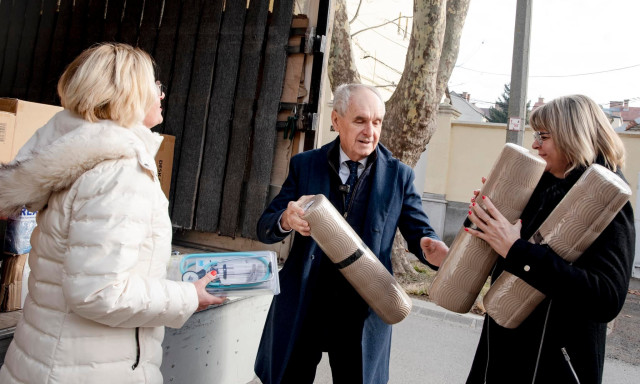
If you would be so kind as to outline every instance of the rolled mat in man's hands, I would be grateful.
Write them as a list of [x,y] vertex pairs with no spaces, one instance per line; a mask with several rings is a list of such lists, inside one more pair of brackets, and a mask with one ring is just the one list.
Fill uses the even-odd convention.
[[[467,233],[464,228],[473,224],[467,220],[454,239],[447,256],[440,268],[429,290],[429,296],[439,305],[454,312],[465,313],[469,311],[473,305],[498,257],[497,253],[484,241]],[[494,164],[480,192],[480,196],[488,196],[495,206],[508,221],[515,222],[520,216],[539,180],[544,170],[546,163],[533,155],[523,147],[507,142]],[[485,210],[482,200],[478,199],[477,203]]]
[[[619,176],[602,166],[595,164],[589,167],[550,214],[530,240],[533,244],[546,244],[557,254],[568,262],[574,262],[595,240],[613,219],[631,196],[631,189]],[[520,278],[508,272],[504,271],[495,282],[484,297],[483,302],[487,312],[498,324],[506,328],[517,328],[544,299],[545,295],[528,284]]]
[[342,216],[323,195],[316,195],[307,201],[305,213],[303,217],[309,224],[311,235],[330,260],[334,263],[344,276],[366,302],[385,323],[392,324],[400,322],[410,313],[412,306],[412,301],[403,289],[376,256],[372,253]]

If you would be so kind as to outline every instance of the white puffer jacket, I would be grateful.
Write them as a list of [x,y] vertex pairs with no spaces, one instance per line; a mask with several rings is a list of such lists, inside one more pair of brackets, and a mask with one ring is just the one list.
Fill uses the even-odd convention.
[[162,340],[164,336],[164,326],[181,327],[198,306],[197,294],[193,284],[165,280],[167,260],[170,256],[172,231],[168,211],[168,203],[159,185],[154,159],[162,138],[141,125],[127,130],[110,121],[89,123],[63,110],[37,132],[12,163],[0,166],[0,216],[17,212],[23,204],[32,211],[37,211],[37,226],[31,238],[29,292],[20,321],[0,372],[0,383],[60,384],[89,383],[161,383]]

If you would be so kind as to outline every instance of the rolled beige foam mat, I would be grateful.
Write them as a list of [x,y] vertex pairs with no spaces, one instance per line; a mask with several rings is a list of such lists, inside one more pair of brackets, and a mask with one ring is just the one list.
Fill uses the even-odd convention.
[[[619,176],[602,166],[595,164],[589,167],[542,224],[529,241],[536,244],[546,244],[556,253],[568,262],[574,262],[595,240],[610,223],[631,196],[631,188]],[[487,313],[500,325],[506,328],[517,328],[544,299],[545,295],[528,284],[520,278],[508,272],[504,271],[490,288],[483,300]]]
[[412,301],[400,285],[379,260],[368,248],[352,228],[324,195],[315,195],[306,203],[305,212],[303,219],[309,223],[311,235],[324,252],[359,294],[383,321],[388,324],[394,324],[400,322],[410,313],[412,306]]
[[[447,256],[440,268],[429,290],[429,297],[439,305],[454,312],[465,313],[470,310],[488,277],[491,269],[496,261],[498,256],[485,241],[466,233],[464,224],[454,239]],[[496,160],[480,192],[480,196],[488,196],[499,211],[511,222],[515,222],[520,216],[538,182],[544,171],[546,163],[522,147],[511,143],[507,143]],[[481,198],[475,202],[485,209]],[[465,225],[472,225],[467,218]]]

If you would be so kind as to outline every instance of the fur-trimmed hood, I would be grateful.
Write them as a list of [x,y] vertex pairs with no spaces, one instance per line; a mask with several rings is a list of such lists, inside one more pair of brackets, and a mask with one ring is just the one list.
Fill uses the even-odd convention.
[[21,149],[16,157],[12,162],[0,165],[0,216],[10,216],[18,213],[23,205],[31,211],[41,210],[46,204],[51,193],[68,188],[83,174],[103,161],[137,157],[141,166],[153,177],[157,175],[154,159],[163,137],[152,132],[147,128],[141,125],[125,128],[107,120],[91,123],[74,115],[67,110],[63,110],[55,115],[50,121],[37,131],[34,135]]

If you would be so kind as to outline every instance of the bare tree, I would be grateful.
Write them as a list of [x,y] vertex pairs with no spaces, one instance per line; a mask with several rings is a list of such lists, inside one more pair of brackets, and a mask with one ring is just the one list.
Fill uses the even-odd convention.
[[[403,73],[393,94],[386,104],[386,113],[381,142],[390,149],[398,159],[412,167],[415,166],[436,128],[438,106],[443,95],[458,55],[460,39],[470,0],[414,0],[414,9],[412,30]],[[329,61],[330,77],[332,88],[347,82],[359,82],[360,77],[355,66],[351,51],[351,45],[345,0],[336,0],[334,28]],[[415,273],[406,259],[404,241],[398,232],[394,243],[393,260],[394,273]]]
[[347,15],[346,0],[335,0],[334,27],[330,47],[330,51],[328,63],[329,67],[329,78],[333,90],[341,84],[352,83],[360,83],[360,76],[357,70],[352,52],[350,32],[350,28]]

